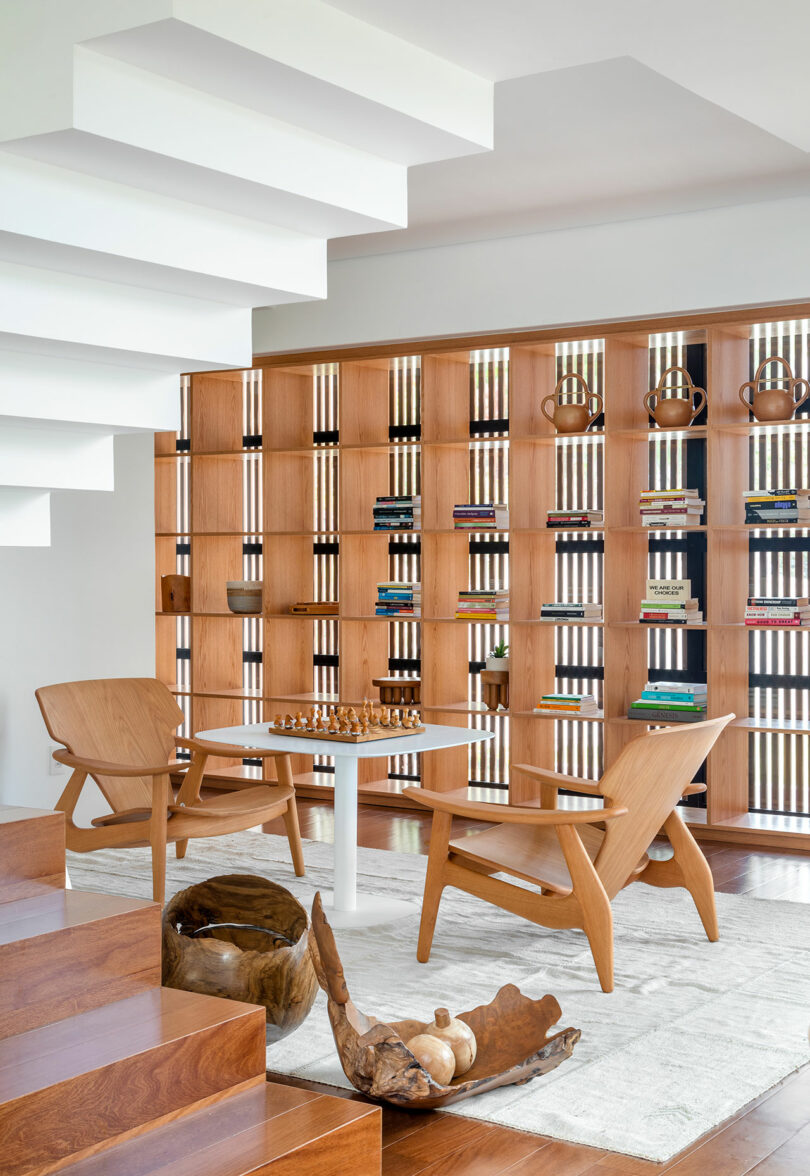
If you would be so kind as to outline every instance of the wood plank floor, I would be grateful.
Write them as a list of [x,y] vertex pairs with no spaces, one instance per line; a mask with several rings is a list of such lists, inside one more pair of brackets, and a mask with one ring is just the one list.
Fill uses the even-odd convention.
[[[810,1065],[770,1091],[667,1164],[657,1164],[435,1112],[412,1114],[389,1107],[383,1109],[383,1176],[587,1176],[653,1176],[659,1172],[674,1176],[806,1176],[810,1171]],[[810,855],[764,850],[756,852],[716,842],[703,845],[718,891],[810,903]],[[364,847],[402,852],[427,853],[431,817],[397,810],[360,806],[357,838]],[[331,842],[333,821],[331,805],[304,801],[298,803],[303,837]],[[363,1101],[359,1094],[273,1074],[274,1081]],[[459,822],[453,833],[457,836],[482,826]],[[285,833],[281,821],[266,827],[269,832]]]

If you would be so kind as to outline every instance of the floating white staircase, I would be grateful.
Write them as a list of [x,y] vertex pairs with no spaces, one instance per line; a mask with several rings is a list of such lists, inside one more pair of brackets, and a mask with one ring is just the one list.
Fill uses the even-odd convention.
[[51,0],[5,4],[0,17],[0,496],[0,544],[49,543],[48,491],[71,488],[112,489],[112,434],[177,427],[179,372],[250,365],[252,308],[326,296],[326,239],[406,224],[408,166],[486,149],[492,146],[492,83],[317,0]]

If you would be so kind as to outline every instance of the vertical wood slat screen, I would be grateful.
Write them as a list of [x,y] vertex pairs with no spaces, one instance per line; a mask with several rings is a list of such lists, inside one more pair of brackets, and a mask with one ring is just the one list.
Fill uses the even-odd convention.
[[[558,438],[555,443],[556,475],[556,508],[603,510],[604,444],[602,436],[582,438]],[[604,540],[601,531],[591,533],[568,532],[557,537],[555,545],[555,579],[557,600],[603,603]],[[553,689],[559,692],[594,693],[600,710],[603,705],[603,630],[597,626],[559,626],[555,626],[555,649],[556,673]],[[597,780],[603,771],[603,733],[602,724],[555,720],[555,770]],[[575,371],[582,375],[591,391],[604,396],[604,339],[564,342],[556,347],[556,379]],[[602,421],[596,420],[594,428],[602,427]]]
[[[315,366],[313,373],[313,437],[316,449],[312,462],[313,492],[313,600],[337,601],[339,597],[339,466],[337,446],[339,423],[339,365],[334,362]],[[313,620],[313,692],[339,698],[339,625],[336,618]],[[334,756],[318,756],[313,758],[314,771],[333,771]]]
[[[261,445],[262,415],[262,384],[260,371],[245,371],[243,375],[242,404],[242,435],[246,452],[242,460],[242,513],[243,579],[263,580],[263,555],[261,539],[263,523],[262,460],[261,452],[249,452]],[[243,723],[251,725],[262,720],[263,669],[263,623],[261,617],[245,617],[242,623],[242,687],[247,697],[242,701]]]
[[[389,431],[391,440],[397,442],[390,450],[388,492],[392,495],[420,495],[421,491],[421,364],[419,356],[406,356],[391,361],[389,372]],[[388,674],[398,677],[418,676],[421,659],[421,629],[419,623],[406,621],[391,621],[388,627]],[[389,542],[389,578],[394,581],[421,583],[421,541],[418,535],[406,534],[392,535]],[[417,781],[420,775],[420,757],[416,755],[402,755],[388,758],[388,778]]]
[[[470,411],[469,482],[468,502],[509,502],[509,350],[504,348],[475,351],[470,353]],[[510,754],[508,717],[484,713],[470,715],[470,724],[473,728],[493,731],[494,738],[484,743],[470,745],[468,757],[468,779],[472,786],[507,788]],[[473,532],[468,535],[470,549],[467,586],[472,589],[509,589],[508,535]],[[468,627],[468,705],[483,707],[480,674],[488,654],[501,640],[509,644],[509,626],[502,624],[475,624]]]
[[[755,630],[749,634],[749,704],[752,717],[767,720],[810,719],[810,633]],[[753,732],[749,734],[749,805],[753,811],[798,814],[810,814],[810,761],[807,736],[781,733]],[[810,582],[810,527],[767,530],[752,529],[749,550],[749,591],[755,595],[807,595]],[[810,487],[810,435],[806,430],[763,427],[752,434],[749,447],[750,488]],[[795,376],[810,377],[810,319],[758,325],[751,330],[750,373],[752,380],[760,363],[775,354],[788,360]],[[810,401],[797,410],[796,420],[810,420]]]
[[[189,456],[179,456],[176,462],[176,485],[175,489],[177,538],[175,572],[184,575],[191,575],[190,460]],[[187,614],[176,617],[176,684],[183,693],[177,695],[176,700],[185,715],[179,734],[187,738],[192,737],[191,697],[191,618]],[[180,422],[176,440],[176,449],[179,455],[188,452],[190,444],[190,406],[191,384],[190,375],[181,376],[180,397]],[[181,753],[179,758],[190,758],[190,753]]]

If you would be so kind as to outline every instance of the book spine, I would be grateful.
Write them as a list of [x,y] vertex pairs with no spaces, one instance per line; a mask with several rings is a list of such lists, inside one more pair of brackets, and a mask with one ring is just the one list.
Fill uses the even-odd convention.
[[631,707],[628,712],[628,718],[651,722],[697,722],[705,718],[705,711],[695,712],[680,712],[667,709],[658,709],[654,710],[638,709]]

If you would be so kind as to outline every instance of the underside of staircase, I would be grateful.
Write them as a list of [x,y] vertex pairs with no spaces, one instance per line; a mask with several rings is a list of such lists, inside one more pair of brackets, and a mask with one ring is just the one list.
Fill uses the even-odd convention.
[[179,422],[178,373],[250,366],[252,308],[325,297],[327,239],[403,226],[407,218],[407,167],[487,149],[492,146],[492,83],[319,0],[29,0],[5,5],[0,20],[0,515],[0,544],[47,545],[50,537],[49,494],[59,490],[112,490],[114,483],[112,437],[116,432],[174,430]]
[[0,1176],[44,1176],[55,1171],[78,1176],[325,1176],[345,1171],[357,1176],[378,1176],[380,1169],[380,1109],[265,1081],[265,1012],[259,1007],[160,987],[161,912],[158,904],[64,889],[64,817],[59,813],[0,806]]

